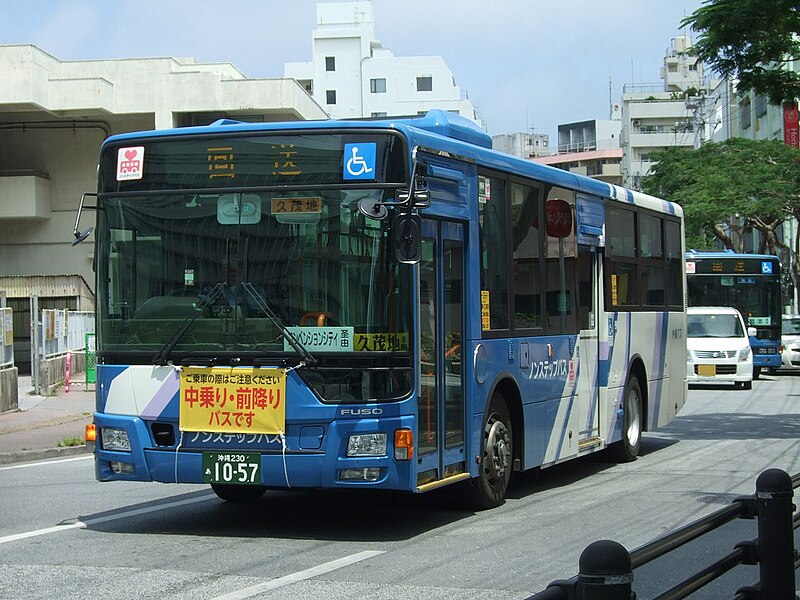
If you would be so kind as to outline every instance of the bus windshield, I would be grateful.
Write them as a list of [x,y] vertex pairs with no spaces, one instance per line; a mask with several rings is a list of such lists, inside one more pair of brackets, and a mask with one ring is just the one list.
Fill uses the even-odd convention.
[[297,354],[281,330],[287,328],[310,353],[336,357],[344,353],[369,354],[377,352],[408,354],[411,307],[410,268],[394,260],[389,237],[389,222],[364,218],[357,210],[358,201],[367,196],[382,201],[387,190],[374,189],[294,190],[281,192],[156,194],[100,198],[97,236],[99,339],[98,353],[155,355],[169,345],[171,357],[235,355],[293,357]]
[[779,327],[781,318],[781,307],[780,286],[776,285],[777,277],[722,275],[724,276],[704,275],[696,275],[688,278],[688,290],[689,306],[728,306],[737,308],[745,318],[747,324],[762,328]]

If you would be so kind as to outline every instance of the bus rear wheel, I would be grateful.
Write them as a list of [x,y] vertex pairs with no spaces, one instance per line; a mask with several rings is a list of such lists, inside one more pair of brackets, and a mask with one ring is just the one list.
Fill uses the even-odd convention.
[[641,387],[637,376],[632,375],[626,385],[623,401],[623,421],[622,440],[614,444],[611,448],[614,459],[618,462],[630,462],[636,459],[640,451],[643,419],[642,410],[643,405]]
[[495,392],[490,402],[485,421],[479,477],[471,481],[473,502],[477,508],[484,509],[493,508],[503,504],[511,473],[513,462],[513,440],[512,425],[509,412],[504,398],[500,392]]
[[236,503],[244,503],[257,501],[263,496],[266,491],[266,486],[250,485],[239,485],[211,484],[212,489],[219,498],[226,501]]

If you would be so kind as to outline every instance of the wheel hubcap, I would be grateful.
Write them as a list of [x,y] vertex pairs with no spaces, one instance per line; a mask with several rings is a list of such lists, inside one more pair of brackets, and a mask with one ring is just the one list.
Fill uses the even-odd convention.
[[629,412],[627,434],[629,444],[633,446],[637,443],[641,434],[641,425],[639,409],[639,400],[638,395],[634,392],[630,393],[628,405],[626,408]]
[[487,423],[486,429],[487,433],[486,439],[484,467],[487,474],[488,478],[492,484],[504,478],[509,467],[511,456],[511,442],[508,430],[502,421],[493,416]]

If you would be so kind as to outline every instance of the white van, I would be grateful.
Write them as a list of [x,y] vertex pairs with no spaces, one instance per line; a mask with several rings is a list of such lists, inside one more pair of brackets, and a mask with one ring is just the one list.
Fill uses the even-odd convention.
[[687,375],[689,384],[733,382],[736,387],[743,387],[748,390],[752,388],[753,368],[752,352],[750,347],[748,335],[755,335],[755,327],[747,328],[741,314],[733,307],[689,307],[687,311]]

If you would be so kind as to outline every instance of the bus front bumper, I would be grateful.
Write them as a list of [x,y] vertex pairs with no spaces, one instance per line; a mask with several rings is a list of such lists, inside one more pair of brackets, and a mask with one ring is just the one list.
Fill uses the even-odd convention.
[[[138,417],[94,413],[94,421],[99,435],[95,450],[95,474],[98,481],[124,480],[203,484],[203,452],[255,452],[260,454],[261,478],[259,484],[271,488],[330,488],[365,487],[398,490],[414,490],[413,460],[394,460],[392,442],[395,429],[413,428],[413,417],[407,416],[379,419],[345,420],[324,424],[325,432],[317,449],[303,448],[300,440],[301,432],[307,425],[288,425],[285,451],[280,442],[267,449],[239,444],[229,447],[192,448],[187,446],[187,438],[171,447],[157,447],[153,442],[146,422]],[[380,456],[347,457],[346,450],[348,435],[361,432],[387,432],[387,454]],[[104,427],[126,433],[130,446],[129,450],[110,450],[103,447],[101,431]]]

